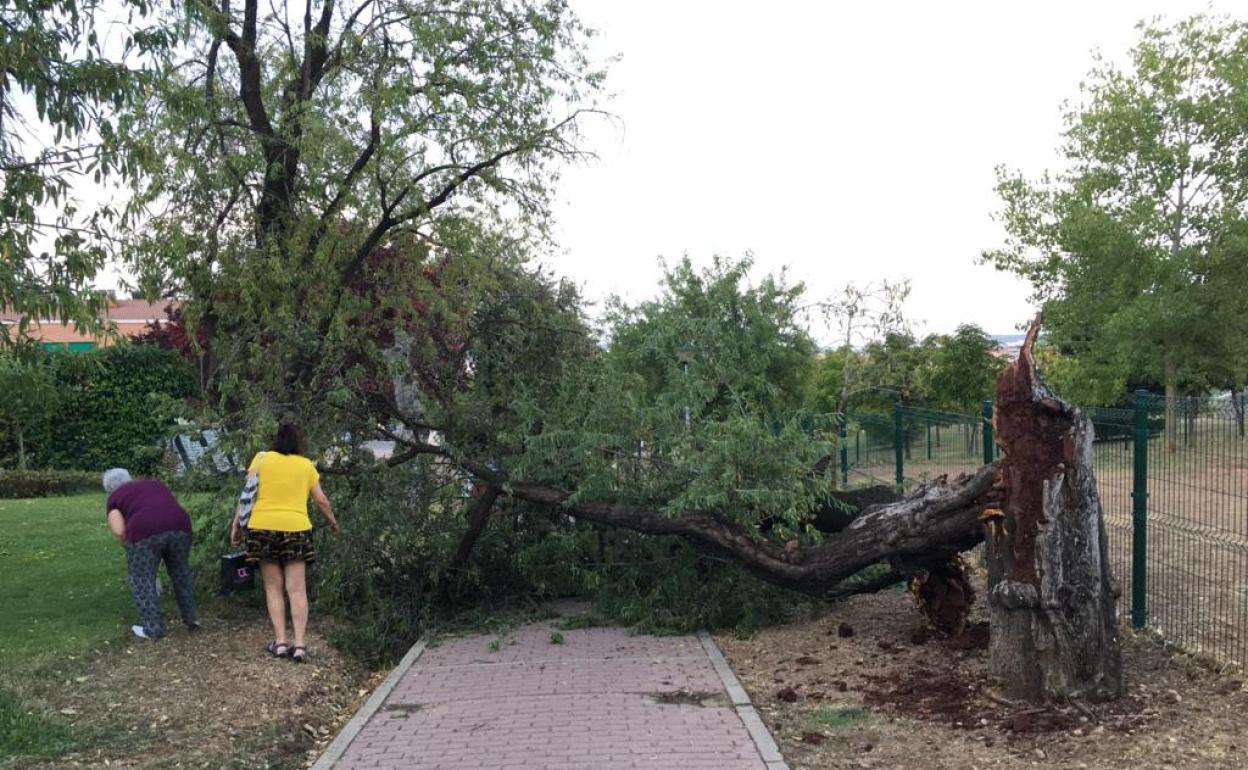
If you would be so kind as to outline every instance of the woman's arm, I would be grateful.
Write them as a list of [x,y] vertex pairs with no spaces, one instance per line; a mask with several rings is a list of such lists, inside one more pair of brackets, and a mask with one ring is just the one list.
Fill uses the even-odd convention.
[[236,546],[240,544],[242,540],[242,536],[240,524],[240,509],[236,505],[229,534],[230,544]]
[[120,510],[116,509],[108,511],[107,520],[110,531],[118,542],[124,544],[125,540],[125,520]]
[[330,502],[318,482],[311,491],[312,498],[326,520],[333,533],[338,534],[340,527],[333,513]]

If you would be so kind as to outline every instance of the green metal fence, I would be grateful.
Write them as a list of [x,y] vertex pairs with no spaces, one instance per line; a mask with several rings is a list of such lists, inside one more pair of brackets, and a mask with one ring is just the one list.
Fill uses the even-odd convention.
[[[1248,665],[1248,457],[1243,398],[1183,398],[1168,400],[1137,391],[1130,407],[1085,409],[1095,428],[1093,462],[1106,522],[1110,559],[1121,588],[1120,615],[1138,628],[1149,628],[1182,648],[1240,668]],[[897,406],[889,413],[851,413],[840,421],[840,476],[847,484],[884,483],[906,488],[946,473],[950,478],[993,460],[997,452],[991,437],[991,403],[985,402],[982,415],[956,414]]]
[[984,462],[984,421],[980,416],[959,414],[918,408],[897,406],[889,414],[868,412],[848,413],[841,460],[843,478],[850,484],[882,483],[907,487],[947,474],[951,477],[975,469]]

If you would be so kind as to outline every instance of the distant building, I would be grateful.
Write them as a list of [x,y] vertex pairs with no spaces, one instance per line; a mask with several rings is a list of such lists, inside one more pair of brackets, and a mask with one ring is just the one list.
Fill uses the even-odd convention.
[[[145,332],[151,324],[162,324],[167,322],[166,308],[178,306],[177,300],[161,300],[154,303],[139,299],[111,300],[105,314],[105,319],[115,324],[118,335],[128,337]],[[110,345],[114,340],[107,337],[98,337],[78,332],[74,328],[55,319],[33,319],[28,328],[28,336],[37,341],[45,349],[61,349],[73,352],[82,352]],[[7,309],[0,309],[0,325],[16,327],[21,315]]]

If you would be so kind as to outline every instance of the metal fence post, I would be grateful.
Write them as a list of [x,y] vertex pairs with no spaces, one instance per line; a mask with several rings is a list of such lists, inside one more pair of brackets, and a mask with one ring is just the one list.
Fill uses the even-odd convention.
[[895,402],[894,407],[894,437],[895,459],[895,479],[897,487],[900,488],[904,486],[904,441],[903,408],[901,402]]
[[995,444],[992,420],[993,420],[993,402],[990,400],[985,400],[982,405],[983,423],[982,434],[983,432],[983,456],[985,465],[992,464],[995,458]]
[[1132,498],[1133,502],[1132,573],[1132,623],[1134,628],[1141,629],[1147,626],[1147,528],[1148,412],[1147,408],[1148,392],[1142,389],[1135,392],[1134,409],[1133,484]]
[[842,484],[847,486],[848,482],[849,460],[847,438],[848,438],[847,423],[848,423],[847,416],[842,412],[838,417],[841,474],[842,478]]

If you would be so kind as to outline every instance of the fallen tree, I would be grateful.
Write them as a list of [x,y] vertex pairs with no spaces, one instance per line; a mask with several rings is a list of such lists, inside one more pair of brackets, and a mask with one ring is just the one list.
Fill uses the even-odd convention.
[[[1036,372],[1033,350],[1040,321],[1031,327],[1019,359],[1002,373],[997,384],[996,435],[1005,459],[957,479],[938,478],[898,501],[868,506],[856,515],[836,517],[823,512],[827,530],[821,543],[776,542],[718,511],[683,511],[673,514],[657,506],[590,500],[551,485],[511,480],[489,468],[469,465],[468,469],[494,487],[504,487],[512,497],[596,523],[654,535],[678,536],[731,559],[764,580],[820,598],[876,589],[912,578],[924,613],[943,632],[960,633],[975,595],[958,556],[987,538],[992,670],[1011,696],[1034,701],[1084,697],[1117,698],[1122,686],[1115,606],[1102,513],[1091,466],[1092,423],[1046,388]],[[889,571],[847,589],[843,581],[867,568],[885,562]]]

